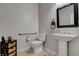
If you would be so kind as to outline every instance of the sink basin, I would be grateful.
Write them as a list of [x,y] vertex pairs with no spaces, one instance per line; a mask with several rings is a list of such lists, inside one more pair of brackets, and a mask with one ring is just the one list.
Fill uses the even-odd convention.
[[78,35],[70,34],[61,34],[56,33],[52,34],[49,34],[53,36],[53,39],[63,40],[66,41],[70,41],[76,38],[77,36],[78,38]]
[[79,35],[67,34],[55,34],[57,33],[53,34],[54,35],[60,36],[69,37],[77,37]]

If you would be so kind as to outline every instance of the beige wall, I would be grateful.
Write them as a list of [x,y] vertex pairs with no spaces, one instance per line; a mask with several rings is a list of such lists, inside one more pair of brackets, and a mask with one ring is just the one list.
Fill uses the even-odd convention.
[[[44,3],[46,4],[39,4],[39,33],[53,33],[54,30],[53,29],[51,30],[49,25],[51,25],[49,23],[50,19],[54,17],[55,15],[54,16],[55,13],[53,8],[54,6],[54,4]],[[53,39],[53,37],[48,35],[47,37],[46,48],[48,48],[53,51],[56,52],[58,52],[58,41]]]
[[37,32],[38,34],[38,4],[32,3],[27,3],[29,4],[25,3],[0,3],[0,39],[2,35],[7,39],[7,38],[9,35],[12,36],[13,39],[17,39],[17,47],[18,51],[20,49],[28,48],[29,44],[27,43],[26,42],[26,37],[28,36],[18,36],[18,33],[32,33]]
[[[78,34],[79,36],[79,27],[67,28],[60,28],[50,29],[49,22],[51,19],[52,18],[54,18],[56,22],[57,18],[56,20],[57,16],[56,18],[56,9],[59,7],[64,5],[65,4],[59,5],[58,5],[50,3],[42,3],[44,4],[40,4],[39,11],[39,32],[42,33],[52,33],[50,34],[55,33],[61,33],[74,34]],[[75,38],[74,40],[69,43],[69,55],[75,55],[79,56],[79,45],[78,47],[79,43],[79,38]],[[48,37],[48,42],[47,40],[46,46],[50,49],[56,52],[57,52],[58,48],[57,49],[58,45],[58,42],[55,40],[53,40],[53,37]],[[79,12],[78,11],[78,13],[79,13]],[[53,47],[53,45],[54,45],[54,46]]]

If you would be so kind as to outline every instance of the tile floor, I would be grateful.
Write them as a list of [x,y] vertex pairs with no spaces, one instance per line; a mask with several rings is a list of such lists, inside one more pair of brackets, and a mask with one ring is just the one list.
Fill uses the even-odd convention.
[[38,53],[34,53],[32,49],[28,49],[30,50],[21,51],[17,53],[17,56],[49,56],[49,54],[45,51]]

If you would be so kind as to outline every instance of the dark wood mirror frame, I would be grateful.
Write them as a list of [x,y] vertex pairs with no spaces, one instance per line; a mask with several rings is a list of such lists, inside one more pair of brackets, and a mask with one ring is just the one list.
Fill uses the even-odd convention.
[[[57,8],[57,28],[61,28],[74,27],[78,27],[78,4],[76,3],[73,3],[66,5],[60,8]],[[74,25],[60,25],[59,20],[59,10],[60,10],[66,7],[70,6],[73,5],[74,7]]]

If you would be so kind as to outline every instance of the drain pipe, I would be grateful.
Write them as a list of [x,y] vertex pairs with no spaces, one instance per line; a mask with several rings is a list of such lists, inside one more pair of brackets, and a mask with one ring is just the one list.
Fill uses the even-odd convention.
[[45,47],[45,43],[47,42],[47,34],[45,34],[45,41],[43,43],[43,47]]

